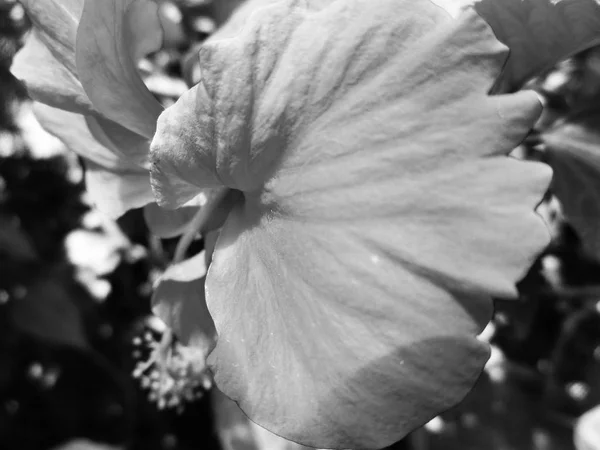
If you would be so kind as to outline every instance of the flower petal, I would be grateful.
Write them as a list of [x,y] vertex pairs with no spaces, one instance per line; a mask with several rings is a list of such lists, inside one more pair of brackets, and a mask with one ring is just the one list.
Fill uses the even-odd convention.
[[108,119],[97,115],[85,117],[89,130],[95,139],[119,158],[128,161],[146,169],[150,168],[148,160],[149,154],[149,140],[137,134]]
[[92,203],[101,211],[110,217],[115,218],[119,217],[131,209],[139,208],[154,202],[154,198],[149,187],[148,172],[121,172],[117,173],[108,171],[103,168],[92,163],[87,163],[85,176],[86,184],[86,189],[90,196]]
[[[474,339],[492,315],[490,295],[515,295],[514,283],[546,242],[534,213],[529,213],[543,191],[549,174],[538,166],[507,160],[485,161],[436,180],[414,184],[421,195],[388,189],[384,184],[356,184],[368,192],[374,207],[338,221],[285,215],[262,215],[248,204],[231,213],[219,240],[207,280],[207,301],[218,331],[219,341],[209,360],[217,383],[254,421],[279,435],[307,445],[331,448],[379,448],[394,442],[439,413],[461,401],[476,380],[488,356],[487,346]],[[321,209],[354,209],[340,191]]]
[[[153,188],[160,204],[180,206],[204,188],[224,185],[244,191],[257,190],[284,156],[288,167],[306,164],[304,153],[294,163],[295,139],[308,133],[320,148],[328,148],[313,161],[331,160],[334,165],[339,144],[329,137],[332,128],[347,135],[349,139],[368,139],[363,145],[372,147],[393,137],[406,140],[413,132],[430,136],[424,146],[407,142],[406,153],[427,151],[433,164],[438,158],[437,146],[443,144],[449,154],[459,159],[477,152],[507,152],[507,138],[518,141],[530,127],[522,122],[521,111],[526,108],[534,117],[542,108],[533,92],[522,93],[514,97],[484,97],[480,90],[490,88],[485,77],[464,77],[469,70],[496,75],[506,56],[505,48],[496,41],[479,44],[459,29],[461,25],[448,25],[434,34],[424,32],[440,21],[449,20],[444,11],[427,2],[419,1],[419,5],[427,5],[429,17],[411,16],[412,24],[400,18],[386,26],[380,35],[374,33],[372,23],[367,22],[355,30],[346,27],[347,41],[344,45],[333,32],[326,29],[333,13],[303,17],[302,8],[287,0],[262,8],[263,15],[285,24],[268,34],[266,25],[258,29],[246,29],[245,33],[234,39],[220,39],[218,33],[201,50],[203,81],[183,96],[159,118],[159,126],[151,147]],[[449,55],[440,50],[446,39],[463,40],[477,57],[469,59],[462,51]],[[349,129],[346,124],[366,111],[374,110],[361,128]],[[474,122],[503,132],[471,133]],[[484,22],[480,21],[471,34],[490,33]],[[344,15],[356,14],[359,2],[353,0]],[[254,114],[251,146],[247,120]],[[460,118],[450,112],[459,107],[466,111]],[[440,97],[449,97],[448,106],[439,103]],[[348,26],[346,20],[336,23],[338,28]],[[307,30],[312,24],[321,28],[314,32]],[[319,64],[324,57],[332,61],[326,65]],[[291,147],[291,151],[281,152],[282,145]],[[298,65],[298,55],[302,55],[303,65]],[[433,132],[439,123],[443,132]],[[269,41],[287,44],[276,47]],[[343,9],[339,1],[331,6]],[[412,89],[426,84],[428,89]],[[464,43],[455,42],[457,49]],[[311,85],[316,78],[321,83]]]
[[190,346],[203,351],[205,357],[213,347],[216,335],[213,322],[206,305],[204,293],[204,287],[206,268],[205,253],[203,252],[189,259],[173,265],[168,268],[159,280],[152,298],[153,312],[158,316],[172,329],[183,345]]
[[311,448],[305,447],[277,436],[250,421],[237,405],[216,388],[213,388],[210,393],[211,397],[211,401],[214,418],[214,427],[222,450],[314,450]]
[[211,40],[201,49],[202,83],[161,116],[152,148],[152,185],[166,203],[176,204],[195,189],[220,182],[244,193],[222,230],[206,281],[207,302],[218,333],[218,342],[209,359],[218,387],[235,401],[250,418],[276,434],[312,447],[377,448],[391,443],[464,398],[479,375],[488,355],[488,347],[475,338],[491,317],[491,295],[516,296],[515,283],[548,241],[548,232],[533,210],[548,185],[550,171],[545,165],[506,158],[538,118],[542,106],[533,92],[491,97],[486,95],[502,68],[506,53],[483,20],[469,9],[455,20],[429,1],[381,0],[375,9],[369,1],[286,1],[262,8],[236,38]]
[[69,71],[50,51],[40,38],[38,30],[33,30],[29,35],[23,48],[15,55],[11,68],[13,75],[24,83],[31,98],[57,108],[82,113],[91,113],[93,108],[75,74]]
[[24,46],[15,56],[11,70],[16,77],[24,82],[32,98],[55,107],[81,113],[90,113],[93,108],[77,77],[75,58],[75,45],[76,31],[83,7],[83,0],[22,0],[22,4],[33,23],[33,30],[28,37]]
[[35,114],[43,127],[50,133],[62,140],[68,148],[81,156],[86,161],[86,180],[88,190],[93,201],[99,209],[112,217],[118,217],[128,210],[146,205],[153,200],[148,171],[101,145],[91,132],[85,117],[81,115],[54,108],[41,103],[35,103],[34,108]]
[[543,133],[542,138],[545,145],[546,160],[552,167],[554,171],[554,177],[552,183],[552,190],[561,202],[563,211],[568,221],[577,231],[583,242],[584,247],[595,256],[600,258],[600,134],[598,126],[600,117],[596,115],[579,118],[562,123]]
[[34,28],[40,35],[40,39],[46,46],[54,57],[72,74],[76,74],[75,53],[75,42],[78,24],[82,13],[84,0],[22,0],[21,3],[24,7],[28,16],[33,22]]
[[578,52],[600,43],[600,4],[595,0],[504,0],[500,2],[493,0],[481,0],[474,6],[478,13],[489,23],[497,37],[510,48],[511,52],[505,68],[495,88],[496,92],[510,92],[518,90],[527,80]]
[[[154,133],[157,119],[162,110],[162,106],[153,96],[143,82],[137,70],[135,58],[140,55],[140,47],[136,47],[136,38],[142,35],[146,36],[151,35],[161,36],[160,23],[157,14],[157,4],[150,0],[86,0],[85,5],[77,33],[76,60],[79,77],[86,92],[97,110],[108,118],[147,138],[151,138]],[[146,49],[153,46],[151,40],[141,39],[141,48]],[[149,32],[141,31],[145,27]]]

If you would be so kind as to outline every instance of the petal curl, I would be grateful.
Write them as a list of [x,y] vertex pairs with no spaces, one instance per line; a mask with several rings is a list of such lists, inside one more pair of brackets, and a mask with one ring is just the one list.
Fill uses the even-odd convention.
[[238,36],[221,39],[217,35],[201,49],[202,82],[162,115],[152,146],[152,184],[164,203],[176,205],[195,190],[220,183],[243,192],[244,197],[231,212],[219,239],[206,281],[207,302],[220,338],[209,359],[217,384],[254,421],[280,436],[316,447],[377,448],[390,444],[463,398],[475,382],[488,356],[487,346],[474,338],[491,317],[491,295],[516,295],[515,283],[548,241],[548,232],[533,210],[549,183],[550,171],[546,165],[516,161],[506,157],[532,127],[542,108],[533,92],[491,97],[486,95],[503,66],[507,52],[481,18],[470,9],[454,20],[430,1],[381,1],[376,9],[367,1],[283,1],[259,9]]
[[152,40],[142,39],[141,43],[136,44],[136,37],[149,35],[141,28],[146,27],[162,40],[162,33],[157,13],[157,4],[150,0],[86,0],[77,34],[76,55],[77,71],[83,87],[97,110],[105,116],[134,132],[149,139],[154,133],[157,119],[163,108],[146,87],[137,70],[135,58],[140,55],[141,50],[135,46],[140,44],[144,50],[153,46]]
[[130,209],[143,206],[153,201],[148,171],[140,167],[136,164],[103,146],[92,133],[84,116],[59,109],[40,103],[35,103],[34,110],[36,117],[47,131],[62,140],[68,148],[81,156],[86,164],[86,184],[92,200],[99,209],[112,217],[118,217]]

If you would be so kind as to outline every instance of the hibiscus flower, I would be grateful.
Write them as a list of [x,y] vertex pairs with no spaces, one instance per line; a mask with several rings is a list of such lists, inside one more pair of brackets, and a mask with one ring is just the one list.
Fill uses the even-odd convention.
[[[552,176],[547,165],[507,157],[532,128],[543,107],[533,91],[513,92],[529,77],[595,40],[600,32],[592,26],[600,15],[596,2],[564,2],[511,0],[495,6],[489,0],[472,8],[450,1],[407,0],[260,1],[240,33],[219,32],[200,48],[201,82],[161,115],[152,145],[151,182],[160,205],[177,208],[206,188],[223,189],[234,200],[220,233],[205,281],[206,302],[218,336],[208,360],[218,387],[238,404],[252,420],[279,435],[306,445],[331,448],[378,448],[388,445],[464,398],[477,379],[489,355],[488,346],[476,338],[492,316],[492,296],[516,297],[516,283],[548,241],[548,230],[534,211]],[[177,306],[164,305],[163,314],[181,335],[201,334],[201,322],[185,320],[186,304],[202,305],[203,295],[181,297]],[[560,46],[550,38],[557,28],[540,26],[536,20],[560,25]]]

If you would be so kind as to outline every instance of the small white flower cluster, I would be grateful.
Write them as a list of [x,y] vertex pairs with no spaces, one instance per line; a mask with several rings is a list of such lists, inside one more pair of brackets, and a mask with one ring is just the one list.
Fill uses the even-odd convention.
[[156,403],[159,409],[175,409],[179,414],[184,411],[185,405],[201,398],[212,386],[212,378],[203,361],[198,360],[193,349],[182,346],[168,329],[162,333],[162,337],[159,341],[152,332],[148,331],[133,339],[134,351],[134,357],[140,358],[142,354],[149,352],[148,359],[138,361],[132,375],[139,380],[142,388],[148,391],[148,400]]

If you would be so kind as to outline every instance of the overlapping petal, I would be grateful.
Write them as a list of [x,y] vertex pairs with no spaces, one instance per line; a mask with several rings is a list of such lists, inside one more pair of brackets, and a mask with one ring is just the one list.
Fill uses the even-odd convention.
[[34,27],[40,35],[40,39],[45,45],[53,56],[70,72],[76,74],[75,53],[75,40],[77,27],[82,12],[84,0],[22,0],[21,2],[34,25]]
[[38,31],[34,30],[28,37],[24,46],[15,56],[11,68],[13,75],[23,81],[31,98],[57,108],[88,114],[93,113],[93,108],[76,75],[72,72],[54,56],[38,35]]
[[[157,4],[151,0],[120,0],[106,1],[86,0],[80,23],[77,31],[76,52],[77,71],[83,87],[97,110],[105,116],[134,132],[149,139],[154,133],[157,119],[163,108],[146,87],[137,70],[135,58],[152,48],[158,48],[162,39],[160,23],[157,13]],[[153,32],[149,33],[148,28]]]
[[41,103],[35,103],[34,110],[37,118],[46,130],[64,142],[67,147],[82,157],[86,163],[86,185],[91,198],[94,203],[99,209],[112,217],[118,217],[129,209],[141,207],[153,201],[147,170],[121,157],[117,154],[103,146],[93,135],[84,116],[48,106]]
[[[135,67],[139,58],[160,48],[162,35],[156,14],[156,4],[143,0],[129,2],[124,10],[118,9],[124,5],[120,0],[96,2],[92,1],[84,8],[85,0],[25,0],[23,4],[34,25],[25,47],[16,55],[12,70],[15,75],[24,81],[33,99],[59,109],[84,114],[79,116],[37,107],[39,119],[49,131],[65,140],[67,145],[87,160],[86,176],[92,197],[101,208],[112,215],[120,215],[130,208],[142,206],[153,200],[148,180],[148,161],[149,139],[136,129],[136,124],[145,123],[145,133],[150,134],[161,108],[144,85]],[[119,33],[109,34],[98,46],[89,43],[105,30],[106,22],[118,28]],[[112,108],[127,117],[117,116],[119,123],[110,119],[102,93],[109,93]],[[140,91],[142,100],[151,97],[153,109],[135,109]],[[114,69],[113,78],[101,76]],[[86,54],[77,62],[76,51]],[[91,61],[96,65],[90,68],[86,63]],[[91,98],[85,90],[92,92]],[[99,72],[90,74],[88,70]]]
[[206,299],[218,333],[218,344],[209,359],[219,388],[237,402],[253,421],[284,437],[316,447],[376,448],[385,446],[461,400],[475,382],[488,356],[487,347],[475,338],[491,316],[491,295],[515,296],[515,283],[549,239],[546,229],[533,210],[549,183],[550,171],[544,164],[517,161],[506,157],[532,126],[542,109],[534,92],[490,97],[487,93],[501,70],[507,53],[484,21],[470,9],[454,20],[430,1],[380,1],[376,7],[366,0],[310,1],[283,0],[258,8],[241,34],[221,39],[218,34],[201,49],[202,82],[162,115],[152,146],[152,185],[163,204],[179,207],[200,189],[221,184],[243,193],[221,232],[206,281]]

